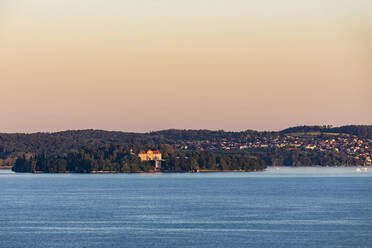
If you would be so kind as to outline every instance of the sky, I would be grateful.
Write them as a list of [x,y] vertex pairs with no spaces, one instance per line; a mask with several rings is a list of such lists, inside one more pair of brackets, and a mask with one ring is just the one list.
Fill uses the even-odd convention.
[[188,129],[261,130],[278,130],[297,125],[323,125],[372,124],[372,1],[368,0],[138,0],[0,0],[0,132],[45,132],[76,129],[97,129],[144,132],[172,128]]

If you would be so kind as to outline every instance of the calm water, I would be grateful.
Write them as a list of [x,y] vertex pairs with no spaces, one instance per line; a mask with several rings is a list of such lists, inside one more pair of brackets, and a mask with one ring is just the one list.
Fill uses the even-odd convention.
[[372,247],[372,167],[366,172],[356,172],[354,168],[283,168],[276,170],[271,168],[264,172],[256,173],[145,174],[15,174],[5,170],[0,171],[0,248],[13,247],[158,247],[334,247]]

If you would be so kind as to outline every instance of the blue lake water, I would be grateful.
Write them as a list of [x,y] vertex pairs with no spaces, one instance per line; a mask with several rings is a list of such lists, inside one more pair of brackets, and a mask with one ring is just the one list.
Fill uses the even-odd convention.
[[283,168],[279,169],[270,168],[264,172],[244,173],[224,173],[126,174],[16,174],[6,170],[0,170],[0,248],[35,247],[196,247],[354,247],[372,247],[372,170],[356,172],[356,168]]

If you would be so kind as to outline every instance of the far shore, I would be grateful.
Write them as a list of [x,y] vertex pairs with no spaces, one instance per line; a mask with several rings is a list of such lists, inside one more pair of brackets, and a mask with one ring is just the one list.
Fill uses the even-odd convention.
[[0,169],[12,169],[13,166],[0,166]]
[[[161,171],[137,171],[129,172],[107,171],[102,171],[80,172],[67,171],[63,172],[46,172],[42,171],[26,172],[14,172],[17,173],[21,173],[44,174],[49,174],[47,173],[56,174],[148,174],[171,173],[207,173],[230,172],[262,172],[266,170],[254,170],[250,171],[238,170],[214,170],[202,169],[204,170],[192,171],[165,171],[167,170]],[[345,166],[339,165],[319,166],[321,165],[305,166],[286,166],[282,165],[284,166],[267,166],[267,168],[278,168],[278,169],[281,167],[290,168],[338,168],[342,167],[343,168],[351,168],[364,167],[369,168],[367,167],[372,167],[371,165],[351,165]],[[1,170],[10,170],[13,168],[10,166],[4,166],[0,167]]]
[[[65,174],[63,173],[72,174],[141,174],[148,174],[167,173],[208,173],[227,172],[260,172],[265,170],[258,171],[260,170],[249,171],[239,170],[201,170],[199,171],[141,171],[127,172],[107,171],[102,171],[82,172],[72,172],[68,171],[64,172],[56,172],[56,174]],[[43,174],[47,174],[48,172],[39,171],[35,171],[33,172],[26,172],[24,173]],[[21,172],[17,172],[15,173],[19,173]]]

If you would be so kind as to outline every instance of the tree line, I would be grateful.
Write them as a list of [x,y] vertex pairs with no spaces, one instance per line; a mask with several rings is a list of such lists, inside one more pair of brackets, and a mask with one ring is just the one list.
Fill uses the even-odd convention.
[[372,125],[349,125],[338,127],[333,127],[329,125],[325,125],[321,126],[302,126],[290,127],[279,132],[283,134],[290,133],[304,132],[302,133],[311,132],[332,133],[342,133],[347,134],[354,135],[359,137],[372,139]]
[[[29,157],[23,156],[17,159],[13,168],[14,172],[37,172],[54,173],[77,172],[81,173],[102,172],[122,172],[126,173],[133,172],[150,172],[154,171],[154,161],[141,161],[137,155],[138,150],[134,151],[132,147],[125,145],[126,146],[110,144],[97,148],[92,146],[73,151],[61,156],[48,156],[45,154],[41,154]],[[264,170],[266,166],[263,160],[247,154],[228,154],[207,152],[187,151],[189,152],[175,151],[170,145],[161,145],[157,147],[163,152],[164,160],[162,163],[162,171],[175,172],[194,172],[202,170],[206,170],[225,171],[229,170],[252,171]]]
[[294,150],[272,149],[257,149],[249,151],[252,155],[260,158],[265,161],[265,164],[269,166],[349,166],[364,165],[361,162],[348,154],[344,152],[326,151],[321,152],[315,151]]
[[74,130],[52,133],[30,133],[32,134],[16,133],[12,134],[6,133],[0,133],[0,159],[4,159],[10,156],[18,156],[23,153],[45,153],[49,155],[58,155],[69,152],[73,149],[78,149],[89,145],[97,147],[103,146],[107,144],[138,144],[144,147],[162,144],[172,144],[181,143],[185,141],[194,141],[203,140],[218,141],[236,139],[236,140],[253,141],[257,138],[277,136],[295,132],[311,132],[318,131],[328,133],[343,133],[355,135],[359,137],[372,138],[372,125],[353,125],[349,126],[336,127],[324,126],[302,126],[289,128],[278,132],[260,132],[252,130],[248,130],[239,132],[229,132],[221,130],[216,131],[206,130],[178,130],[174,129],[145,133],[134,133],[114,131],[92,130]]
[[[231,152],[185,151],[175,150],[172,146],[161,144],[150,148],[161,150],[163,156],[162,171],[177,172],[220,171],[230,171],[234,170],[245,171],[259,171],[263,170],[268,166],[307,166],[311,165],[330,166],[349,166],[360,165],[360,161],[343,152],[337,152],[329,151],[323,152],[295,150],[271,149],[255,149],[248,151]],[[40,172],[53,173],[76,172],[80,173],[103,172],[122,172],[126,173],[135,172],[150,172],[154,171],[154,161],[141,161],[137,155],[140,149],[140,146],[118,145],[110,144],[98,148],[93,146],[85,147],[81,149],[72,151],[64,155],[53,156],[49,156],[44,153],[32,156],[21,156],[15,162],[13,170],[17,172]]]

